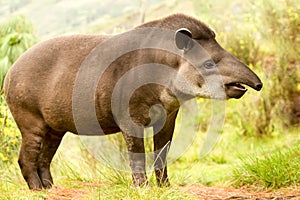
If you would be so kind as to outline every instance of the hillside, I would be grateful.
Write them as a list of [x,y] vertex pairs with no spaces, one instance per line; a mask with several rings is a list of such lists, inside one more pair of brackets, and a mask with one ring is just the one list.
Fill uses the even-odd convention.
[[42,1],[34,0],[0,0],[0,22],[17,15],[24,15],[33,21],[37,28],[37,33],[39,37],[46,38],[57,35],[79,32],[85,33],[95,29],[94,27],[103,27],[108,26],[110,27],[103,30],[112,30],[109,25],[114,23],[115,20],[123,24],[128,21],[128,26],[131,27],[139,23],[141,19],[140,13],[144,6],[147,9],[161,5],[166,0],[115,0],[112,5],[111,1],[88,0],[88,1],[75,0],[71,1],[65,0],[46,0]]
[[[148,21],[160,18],[164,16],[176,13],[183,13],[191,15],[194,15],[193,0],[180,1],[178,0],[169,0],[167,1],[163,1],[160,3],[152,6],[148,6],[145,12],[145,21]],[[140,16],[138,12],[134,12],[126,14],[125,14],[117,18],[112,19],[107,21],[101,25],[98,25],[91,29],[91,32],[100,32],[113,33],[118,32],[121,30],[123,30],[134,27],[140,23]]]
[[[42,1],[34,0],[0,0],[0,22],[17,15],[25,15],[35,24],[37,31],[37,35],[42,39],[50,38],[58,35],[74,33],[117,33],[133,27],[141,23],[142,16],[141,13],[145,13],[145,21],[149,21],[158,18],[175,13],[184,13],[190,15],[195,15],[200,16],[202,20],[207,21],[206,16],[209,16],[213,19],[224,21],[224,16],[228,16],[228,13],[240,14],[242,8],[246,1],[242,3],[239,1],[232,1],[230,2],[222,0],[217,2],[213,1],[211,3],[201,0],[188,0],[184,1],[176,0],[116,0],[112,3],[107,0],[86,0],[88,1],[75,0],[71,1],[67,0],[46,0]],[[218,10],[223,10],[223,12],[216,12],[210,13],[211,9]],[[226,10],[222,9],[226,6]]]

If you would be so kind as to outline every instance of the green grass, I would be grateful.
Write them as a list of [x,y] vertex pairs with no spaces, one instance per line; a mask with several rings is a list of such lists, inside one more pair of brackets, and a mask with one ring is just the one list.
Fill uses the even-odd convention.
[[[219,185],[224,187],[250,185],[274,189],[292,184],[299,183],[299,162],[299,145],[289,149],[295,141],[299,140],[297,129],[293,130],[289,133],[284,134],[272,137],[259,138],[253,137],[246,137],[229,132],[228,124],[221,140],[211,154],[202,159],[199,158],[200,148],[203,142],[204,134],[200,132],[192,145],[184,155],[174,162],[169,164],[169,174],[172,187],[168,188],[158,188],[155,184],[155,177],[153,173],[148,173],[148,177],[150,182],[151,188],[133,188],[131,181],[131,174],[114,170],[95,160],[85,151],[78,137],[71,134],[67,134],[63,141],[59,150],[55,157],[51,167],[53,174],[55,185],[58,186],[58,193],[80,193],[84,199],[98,199],[99,196],[104,199],[192,199],[195,197],[180,189],[181,186],[187,186],[195,184],[201,184],[209,186]],[[50,191],[33,192],[29,191],[16,162],[10,163],[0,165],[0,199],[17,199],[23,197],[31,199],[41,199],[53,196],[57,196],[56,192]],[[257,170],[260,175],[252,175],[249,171],[253,169]],[[264,184],[264,178],[268,178],[274,182]],[[298,176],[293,176],[292,172],[293,168],[298,174]],[[274,148],[278,149],[275,151],[267,151]],[[247,164],[243,165],[243,161],[247,161]],[[240,158],[245,158],[241,162]],[[239,176],[237,172],[241,173]],[[252,177],[253,182],[250,181]]]
[[[164,188],[152,187],[146,188],[142,188],[126,187],[119,185],[108,185],[110,186],[105,186],[100,189],[99,192],[101,199],[132,199],[145,199],[149,200],[156,199],[196,199],[196,198],[181,191],[176,187]],[[113,193],[110,191],[114,191]]]
[[299,169],[300,163],[300,144],[299,142],[290,147],[288,146],[268,152],[267,151],[263,154],[253,154],[245,156],[240,157],[241,163],[238,167],[233,170],[234,180],[236,185],[241,186],[250,185],[254,185],[265,188],[277,189],[283,187],[287,187],[294,184],[300,184],[300,173]]

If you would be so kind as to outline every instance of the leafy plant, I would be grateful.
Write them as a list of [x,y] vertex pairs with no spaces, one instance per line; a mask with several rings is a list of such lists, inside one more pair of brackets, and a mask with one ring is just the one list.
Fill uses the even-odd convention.
[[19,57],[22,54],[35,43],[38,41],[35,35],[34,31],[34,27],[31,21],[27,20],[24,16],[18,16],[0,25],[0,90],[2,87],[4,78],[7,72],[12,65]]
[[12,117],[11,116],[7,107],[5,104],[4,97],[0,95],[0,164],[3,163],[8,163],[16,161],[16,157],[19,147],[21,139],[21,137]]

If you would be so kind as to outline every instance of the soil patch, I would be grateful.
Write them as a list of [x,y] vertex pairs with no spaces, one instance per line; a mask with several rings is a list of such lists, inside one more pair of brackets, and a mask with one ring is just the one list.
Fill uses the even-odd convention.
[[76,200],[85,199],[86,195],[88,195],[88,193],[86,189],[84,188],[66,188],[54,187],[48,191],[49,195],[46,199],[47,200],[71,200],[69,199]]
[[198,184],[186,186],[181,187],[182,190],[199,198],[199,199],[208,200],[249,200],[300,200],[300,188],[296,186],[282,189],[274,191],[263,191],[256,188],[226,188],[215,186],[211,187],[205,186]]
[[[199,184],[195,184],[193,185],[181,186],[180,190],[197,197],[198,199],[205,200],[300,200],[300,186],[295,186],[287,188],[280,189],[275,191],[268,191],[257,188],[227,188],[216,186],[212,186],[210,187]],[[89,197],[91,188],[103,186],[105,184],[82,182],[79,181],[74,183],[80,187],[76,188],[71,188],[55,187],[47,191],[49,195],[46,199],[49,200],[77,200],[86,199]]]

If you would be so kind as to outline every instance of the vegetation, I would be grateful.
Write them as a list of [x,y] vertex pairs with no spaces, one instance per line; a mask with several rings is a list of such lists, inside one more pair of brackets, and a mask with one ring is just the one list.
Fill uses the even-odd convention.
[[4,164],[16,162],[20,143],[21,141],[21,137],[19,132],[10,114],[8,109],[5,104],[4,97],[5,96],[1,96],[0,103],[0,166],[5,166]]
[[299,142],[290,147],[285,147],[268,152],[262,152],[264,153],[259,155],[255,154],[251,154],[245,157],[241,157],[242,164],[238,167],[233,170],[234,177],[235,181],[238,186],[251,185],[257,185],[261,187],[276,189],[289,186],[295,184],[300,184],[300,175],[299,171],[300,161],[300,154],[299,156],[300,148]]
[[[169,174],[173,187],[167,189],[154,187],[136,189],[131,186],[131,175],[111,169],[94,159],[85,149],[78,138],[68,133],[64,139],[52,165],[53,174],[55,183],[65,189],[71,190],[75,188],[79,199],[95,199],[99,198],[124,199],[193,199],[194,197],[179,189],[183,186],[198,183],[209,186],[216,185],[240,187],[251,186],[261,188],[276,189],[300,184],[299,168],[300,164],[299,124],[292,124],[293,97],[300,95],[300,56],[299,14],[300,10],[297,0],[261,1],[232,1],[222,0],[215,4],[213,0],[194,0],[182,1],[174,0],[172,1],[162,1],[154,7],[149,8],[146,14],[146,19],[156,17],[173,10],[187,8],[187,14],[194,14],[200,19],[213,27],[217,33],[217,40],[234,55],[247,64],[261,77],[264,84],[263,90],[258,93],[250,89],[242,99],[228,101],[226,111],[226,117],[223,136],[220,142],[209,156],[199,159],[200,148],[209,124],[211,109],[211,101],[202,99],[197,102],[202,110],[201,116],[197,119],[200,124],[199,134],[187,152],[177,160],[170,164]],[[25,196],[31,199],[49,198],[54,195],[52,191],[33,192],[27,191],[25,182],[17,165],[17,154],[21,138],[20,134],[6,105],[2,93],[0,103],[0,199],[15,199]],[[2,85],[3,77],[12,64],[22,53],[37,41],[33,24],[24,17],[17,17],[0,25],[0,84]],[[119,24],[136,25],[130,20],[136,16],[136,11],[110,19],[100,25],[106,27],[118,26],[121,31],[125,28]],[[110,140],[124,146],[123,141],[116,136],[112,136]],[[151,185],[155,185],[155,177],[150,172],[149,176]],[[61,198],[74,198],[67,194]],[[99,25],[91,30],[99,30]],[[147,140],[147,149],[151,148]],[[14,1],[16,5],[22,1]],[[90,19],[92,23],[97,17]],[[62,189],[61,193],[67,193]]]
[[35,32],[34,27],[31,21],[27,20],[24,16],[18,16],[4,23],[0,24],[0,81],[0,91],[2,88],[4,77],[8,70],[21,54],[35,43],[37,42],[37,38],[34,32]]

